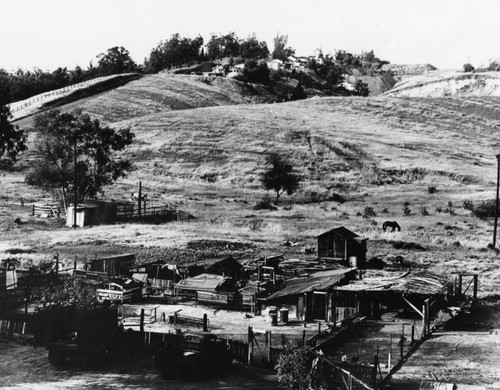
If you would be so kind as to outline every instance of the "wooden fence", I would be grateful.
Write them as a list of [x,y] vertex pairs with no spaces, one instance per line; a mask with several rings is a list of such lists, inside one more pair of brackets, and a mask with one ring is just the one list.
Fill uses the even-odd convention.
[[124,203],[117,205],[116,217],[117,221],[127,221],[136,219],[151,220],[159,219],[167,221],[188,221],[193,218],[190,214],[173,208],[169,205],[149,206],[147,208],[145,203],[139,212],[139,209],[135,203]]
[[10,313],[12,314],[5,314],[0,317],[0,339],[5,339],[9,340],[13,339],[24,340],[30,340],[33,338],[32,331],[32,316]]
[[58,203],[48,203],[46,204],[33,204],[32,207],[32,216],[39,216],[56,217],[60,218],[61,211]]

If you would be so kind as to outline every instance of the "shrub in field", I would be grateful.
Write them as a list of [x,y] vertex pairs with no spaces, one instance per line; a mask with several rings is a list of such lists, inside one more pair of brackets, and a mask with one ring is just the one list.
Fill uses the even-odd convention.
[[430,186],[429,185],[427,190],[429,194],[433,194],[437,192],[437,188],[433,185]]
[[474,207],[473,212],[475,216],[481,219],[493,218],[495,216],[495,212],[496,204],[495,200],[487,200]]
[[474,206],[473,202],[468,200],[464,200],[463,203],[463,208],[467,210],[473,211],[474,210]]
[[273,201],[271,197],[267,195],[260,200],[259,200],[253,208],[255,209],[253,210],[277,210],[277,208],[273,205]]
[[412,215],[411,214],[410,204],[407,200],[405,203],[404,201],[403,210],[403,214],[406,216]]
[[449,201],[448,204],[447,209],[446,207],[445,212],[449,213],[451,215],[455,215],[455,211],[452,201]]
[[426,207],[421,207],[420,209],[422,217],[423,216],[428,216],[429,214],[429,213]]
[[376,217],[377,215],[374,209],[370,206],[366,206],[364,209],[363,214],[362,213],[363,218],[367,218]]

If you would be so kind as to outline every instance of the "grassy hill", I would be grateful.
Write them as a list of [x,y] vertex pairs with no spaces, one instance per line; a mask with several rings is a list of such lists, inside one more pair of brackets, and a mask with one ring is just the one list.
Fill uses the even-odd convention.
[[[11,247],[20,248],[24,261],[39,261],[60,252],[62,260],[113,252],[134,251],[143,260],[160,257],[171,261],[194,261],[218,253],[228,253],[226,242],[241,244],[241,256],[256,256],[265,252],[284,252],[288,256],[305,258],[304,246],[315,246],[315,236],[336,225],[343,225],[369,238],[369,257],[377,256],[389,262],[399,254],[406,264],[443,272],[468,271],[481,273],[481,293],[493,293],[500,279],[495,252],[486,250],[492,231],[491,221],[478,220],[464,205],[464,201],[476,203],[494,197],[500,122],[500,99],[479,97],[461,98],[405,98],[391,97],[361,98],[316,98],[280,104],[253,104],[259,97],[239,83],[221,78],[207,84],[197,76],[156,75],[144,78],[82,102],[81,108],[115,127],[130,126],[137,138],[126,154],[137,169],[127,178],[106,189],[106,197],[125,200],[141,181],[152,205],[170,203],[196,216],[195,222],[160,225],[133,224],[96,227],[74,231],[51,222],[28,218],[29,202],[50,197],[22,183],[22,172],[8,174],[0,179],[4,190],[0,212],[4,221],[0,238],[0,258],[11,256]],[[304,178],[301,190],[275,211],[255,211],[252,206],[265,195],[258,181],[266,153],[278,151],[288,156]],[[400,233],[382,232],[381,225],[384,220],[397,220],[403,229]],[[200,240],[214,240],[215,249],[197,250]],[[296,246],[281,246],[286,241],[295,242]],[[402,212],[406,201],[411,213]],[[344,203],[337,202],[338,195],[346,199]],[[12,222],[19,215],[22,223]],[[405,250],[418,246],[424,250]]]

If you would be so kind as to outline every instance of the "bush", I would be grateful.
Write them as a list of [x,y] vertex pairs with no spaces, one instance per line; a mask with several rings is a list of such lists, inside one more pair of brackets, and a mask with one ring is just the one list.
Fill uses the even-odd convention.
[[273,200],[269,195],[265,195],[261,200],[259,200],[253,208],[255,210],[278,210],[276,209],[278,208],[273,205]]
[[421,207],[420,209],[422,217],[423,216],[428,216],[429,214],[429,213],[426,207]]
[[249,82],[255,83],[259,83],[268,84],[269,80],[270,71],[268,67],[266,61],[262,60],[257,61],[253,59],[248,59],[245,63],[243,73],[246,78]]
[[474,207],[473,212],[473,214],[477,217],[481,219],[493,218],[495,215],[496,202],[493,198],[493,200],[487,200]]
[[403,212],[404,216],[408,216],[411,215],[411,209],[409,208],[410,204],[408,201],[406,201],[403,206]]
[[433,194],[437,192],[437,188],[433,185],[430,186],[429,185],[427,190],[429,194]]
[[463,208],[467,210],[473,211],[474,210],[474,206],[473,202],[468,200],[464,200],[463,203]]
[[366,206],[362,214],[363,218],[367,218],[376,217],[377,215],[375,211],[372,207],[368,206]]

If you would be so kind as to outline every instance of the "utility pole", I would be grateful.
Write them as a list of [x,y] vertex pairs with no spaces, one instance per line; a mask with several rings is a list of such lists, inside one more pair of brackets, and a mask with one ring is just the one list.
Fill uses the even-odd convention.
[[500,176],[500,154],[496,154],[497,164],[497,179],[496,194],[495,215],[494,227],[493,242],[493,249],[496,248],[497,225],[498,221],[499,196]]
[[74,188],[74,199],[73,220],[74,218],[73,224],[73,228],[77,228],[77,138],[75,133],[74,135],[74,184],[73,182]]

